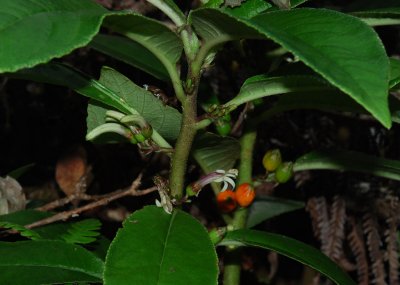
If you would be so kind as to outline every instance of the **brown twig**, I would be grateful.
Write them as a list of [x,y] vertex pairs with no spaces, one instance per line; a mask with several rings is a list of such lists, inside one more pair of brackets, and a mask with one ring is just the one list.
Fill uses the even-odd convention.
[[98,199],[94,196],[86,195],[88,194],[76,193],[78,194],[73,194],[69,196],[56,200],[35,209],[35,210],[42,211],[49,211],[59,207],[61,207],[73,201],[78,201],[83,200],[87,201],[90,200],[94,200]]
[[149,188],[144,190],[136,190],[139,186],[142,175],[139,175],[128,189],[124,190],[118,190],[108,194],[101,197],[93,197],[99,199],[96,201],[75,209],[58,213],[53,216],[35,222],[24,226],[29,229],[37,227],[42,226],[62,220],[66,220],[72,217],[77,216],[83,212],[93,209],[100,206],[106,205],[111,202],[118,199],[128,196],[142,196],[148,194],[152,192],[157,191],[157,187],[155,186]]

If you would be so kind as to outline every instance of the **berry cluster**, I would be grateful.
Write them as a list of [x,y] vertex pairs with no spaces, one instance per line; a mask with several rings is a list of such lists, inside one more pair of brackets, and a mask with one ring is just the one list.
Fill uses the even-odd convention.
[[275,181],[279,183],[285,183],[290,180],[293,175],[293,163],[291,162],[282,162],[282,158],[279,149],[274,149],[266,152],[264,156],[262,161],[263,165],[267,172],[268,173],[274,173],[275,175]]
[[243,183],[237,187],[236,191],[231,190],[233,189],[228,189],[217,194],[217,200],[218,206],[222,212],[227,213],[231,212],[236,209],[237,205],[244,207],[248,207],[253,201],[255,197],[255,192],[253,187],[248,183]]

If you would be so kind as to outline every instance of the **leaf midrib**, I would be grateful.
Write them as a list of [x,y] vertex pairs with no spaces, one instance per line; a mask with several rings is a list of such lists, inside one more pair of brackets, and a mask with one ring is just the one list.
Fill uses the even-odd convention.
[[177,211],[174,211],[170,220],[170,221],[166,235],[164,242],[163,250],[160,263],[156,284],[159,284],[160,279],[165,256],[165,254],[169,238],[171,233],[171,229],[173,224],[173,222],[177,214]]

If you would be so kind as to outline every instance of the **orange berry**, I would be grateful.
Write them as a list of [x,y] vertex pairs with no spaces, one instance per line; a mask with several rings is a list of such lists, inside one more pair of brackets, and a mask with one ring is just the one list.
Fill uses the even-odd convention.
[[237,206],[236,197],[235,192],[229,189],[222,192],[218,193],[217,198],[217,202],[218,206],[222,212],[227,213],[232,212]]
[[244,183],[240,185],[239,186],[236,190],[236,200],[241,207],[248,207],[253,201],[255,197],[255,192],[253,187],[248,183]]

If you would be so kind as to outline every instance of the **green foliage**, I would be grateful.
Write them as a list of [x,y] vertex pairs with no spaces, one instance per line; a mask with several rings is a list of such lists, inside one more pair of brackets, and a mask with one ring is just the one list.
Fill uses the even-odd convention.
[[[391,127],[391,122],[387,105],[389,69],[389,62],[382,45],[374,31],[364,23],[356,18],[332,11],[317,9],[295,9],[287,11],[279,11],[261,14],[248,20],[242,20],[236,19],[215,9],[199,9],[191,12],[191,20],[197,31],[207,42],[207,46],[214,46],[226,41],[242,38],[255,38],[266,37],[276,42],[292,53],[335,86],[351,97],[370,112],[386,127]],[[329,37],[325,34],[329,30]]]
[[34,285],[71,282],[98,282],[102,280],[103,262],[93,254],[79,246],[59,241],[44,240],[42,241],[6,242],[0,242],[0,284],[7,284],[23,285],[30,284]]
[[256,199],[249,208],[249,212],[248,214],[246,226],[249,228],[253,227],[264,221],[285,213],[293,211],[304,208],[304,203],[297,201],[278,198],[267,196]]
[[298,171],[316,169],[341,170],[362,172],[377,176],[383,177],[395,180],[400,180],[400,161],[394,160],[386,159],[353,151],[314,151],[299,158],[294,165],[294,171]]
[[[162,205],[179,206],[188,200],[183,194],[185,183],[194,178],[186,176],[189,154],[207,175],[208,183],[233,178],[214,171],[232,169],[241,155],[239,183],[252,183],[252,160],[257,126],[280,112],[299,109],[369,113],[388,129],[393,122],[400,122],[400,101],[389,97],[389,92],[398,92],[400,81],[400,60],[389,59],[378,36],[370,26],[400,24],[399,8],[365,4],[365,10],[354,4],[352,15],[324,9],[294,8],[307,1],[258,0],[228,1],[211,0],[201,8],[189,12],[187,17],[172,0],[148,0],[171,19],[173,26],[130,11],[110,12],[89,0],[0,0],[1,7],[0,22],[0,72],[7,76],[65,86],[89,98],[87,123],[88,139],[94,138],[93,131],[112,130],[123,137],[102,136],[103,140],[119,141],[133,138],[142,150],[167,151],[171,158],[169,185],[160,178],[156,179]],[[43,284],[77,282],[103,282],[107,284],[218,284],[218,263],[215,249],[204,227],[195,219],[181,210],[175,208],[170,215],[161,208],[149,206],[130,215],[111,243],[99,235],[100,222],[92,219],[75,222],[57,223],[29,230],[23,226],[53,215],[30,210],[0,216],[0,227],[15,230],[34,241],[0,243],[0,284]],[[287,65],[271,73],[254,76],[245,81],[238,94],[213,110],[206,105],[206,113],[198,114],[197,94],[202,72],[210,67],[216,52],[228,41],[244,39],[270,40],[281,47],[278,57],[290,52],[299,63]],[[267,219],[304,207],[304,203],[268,197],[257,199],[247,210],[242,208],[233,213],[233,217],[223,216],[229,227],[240,230],[230,231],[219,245],[232,246],[228,251],[235,253],[236,246],[253,246],[273,250],[314,268],[338,284],[354,284],[350,278],[327,257],[312,247],[280,235],[241,229],[254,226]],[[156,98],[151,92],[137,85],[124,75],[108,67],[102,67],[100,79],[95,80],[71,67],[58,63],[47,63],[52,59],[66,55],[76,48],[86,45],[137,68],[157,78],[170,83],[181,106],[182,113]],[[400,162],[349,151],[310,152],[298,159],[293,167],[295,171],[318,169],[357,171],[400,181]],[[242,104],[246,104],[249,114],[242,113],[244,124],[235,133],[241,133],[241,139],[220,136],[199,130],[214,122],[222,135],[230,134],[230,125],[217,125],[236,117],[237,113],[227,114]],[[226,254],[225,281],[229,285],[240,283],[240,265]],[[250,113],[252,102],[271,95],[278,95],[271,108]],[[146,137],[128,132],[136,132],[136,123],[149,124]],[[103,258],[107,252],[105,265],[97,256],[74,243],[85,244]],[[114,34],[98,34],[101,25],[104,29]],[[122,118],[113,121],[109,114],[113,112]],[[279,182],[287,181],[288,177],[277,176]],[[133,123],[134,129],[127,129],[127,122]]]
[[205,173],[209,173],[218,169],[227,170],[231,169],[234,165],[239,156],[240,147],[239,142],[235,139],[228,137],[223,137],[210,133],[204,133],[198,135],[196,139],[195,145],[193,147],[193,152],[192,154]]
[[8,229],[16,231],[22,236],[33,240],[37,240],[41,239],[40,235],[36,232],[32,230],[28,229],[23,226],[16,224],[8,222],[0,221],[0,228]]
[[72,223],[67,232],[60,237],[68,243],[75,244],[88,244],[94,242],[100,234],[99,231],[101,224],[99,220],[93,219],[88,219],[73,223]]
[[148,49],[137,43],[124,37],[111,35],[97,34],[90,43],[89,46],[105,54],[120,60],[126,63],[136,67],[152,75],[157,78],[164,80],[169,80],[169,76],[167,71],[160,61]]
[[349,276],[343,272],[339,266],[318,250],[308,245],[285,236],[253,230],[237,230],[229,232],[220,245],[235,245],[259,247],[275,251],[281,254],[298,261],[315,269],[329,278],[337,284],[344,285],[356,285]]
[[36,228],[33,230],[28,230],[23,226],[52,216],[51,213],[32,210],[25,210],[0,216],[0,226],[7,228],[11,228],[18,231],[23,236],[36,240],[42,239],[53,240],[58,240],[65,241],[69,243],[75,243],[86,244],[94,242],[100,233],[98,231],[102,225],[98,220],[92,219],[88,219],[76,222],[56,223],[51,224]]
[[179,210],[175,210],[171,215],[166,213],[161,209],[154,206],[150,206],[134,213],[125,220],[124,224],[111,244],[106,259],[104,279],[106,285],[141,284],[145,285],[158,284],[197,284],[201,285],[208,284],[217,284],[217,278],[218,270],[216,253],[209,237],[203,226],[191,216]]
[[[136,85],[126,77],[111,68],[103,67],[99,81],[104,86],[113,92],[119,98],[126,102],[129,109],[135,111],[131,113],[137,113],[144,117],[146,121],[166,139],[169,140],[174,140],[178,137],[181,121],[181,114],[175,109],[169,106],[165,106],[162,101],[158,99],[149,91]],[[99,118],[104,111],[97,108],[96,111],[96,119]],[[88,130],[96,126],[92,122],[88,122]],[[91,111],[88,116],[88,121],[91,121],[92,112]],[[93,109],[88,110],[92,111]]]
[[382,8],[378,9],[355,12],[351,13],[355,16],[359,17],[365,22],[369,25],[373,26],[394,25],[399,25],[400,23],[400,8],[398,7],[391,7],[389,8]]
[[0,35],[2,39],[2,44],[0,48],[0,72],[12,72],[22,68],[29,67],[46,62],[55,57],[59,57],[69,53],[76,48],[84,46],[89,43],[92,37],[99,31],[102,19],[107,13],[105,9],[91,1],[87,0],[61,0],[57,1],[37,0],[1,0]]

